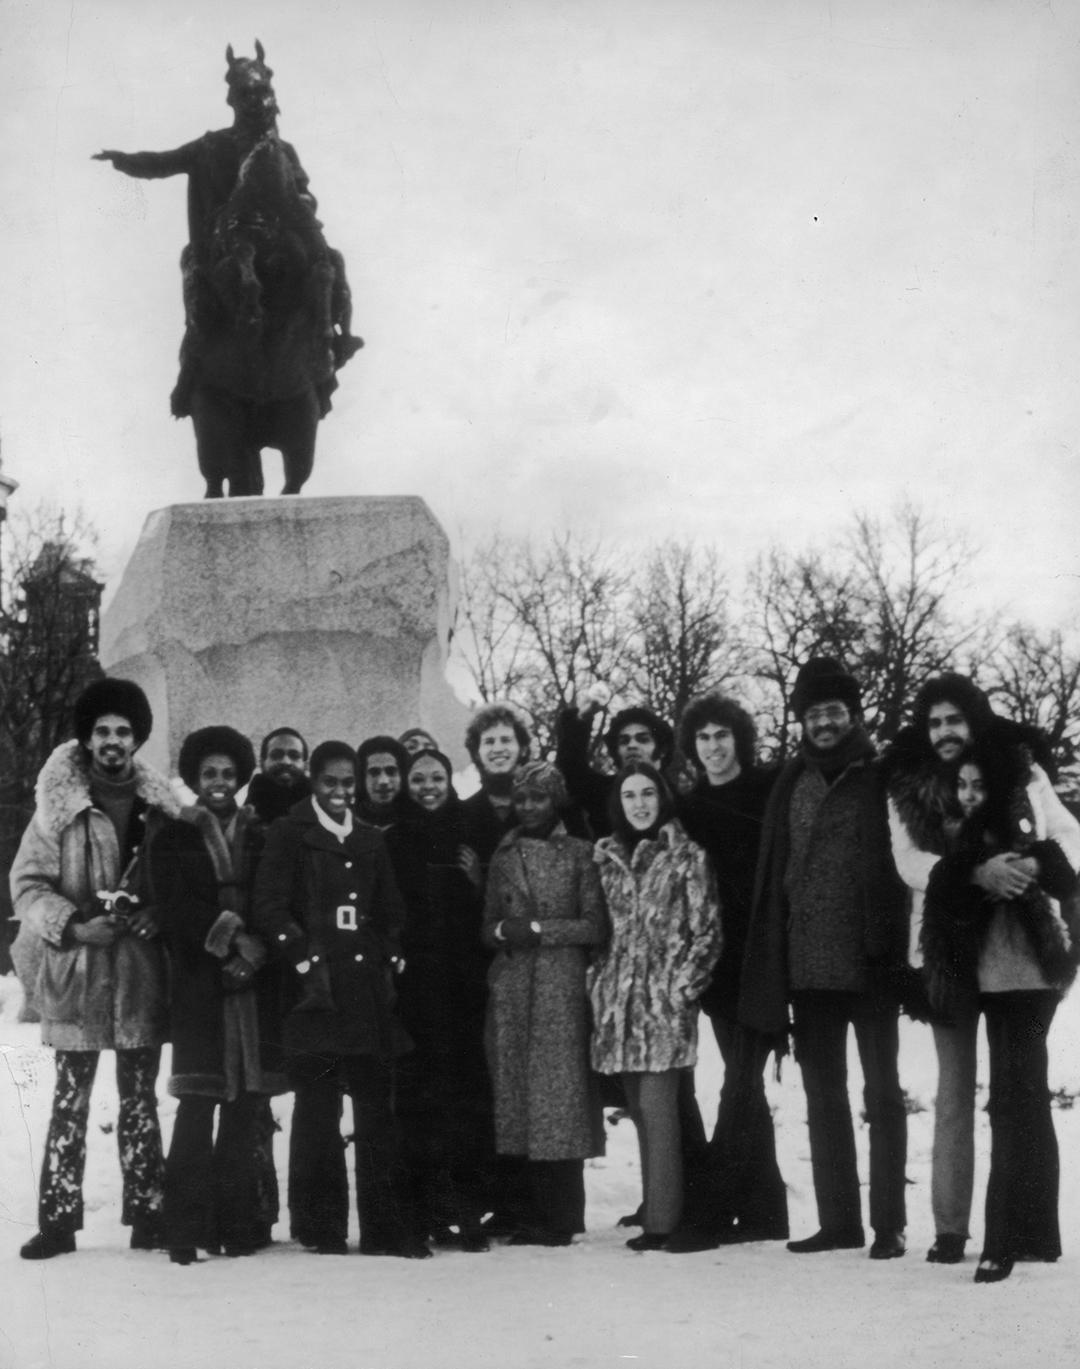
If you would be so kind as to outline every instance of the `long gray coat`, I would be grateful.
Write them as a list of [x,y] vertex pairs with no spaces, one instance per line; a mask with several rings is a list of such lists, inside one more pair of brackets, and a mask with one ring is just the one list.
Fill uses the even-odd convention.
[[[161,1045],[167,1034],[167,994],[165,952],[160,940],[122,935],[109,947],[72,943],[63,935],[69,921],[88,912],[96,890],[115,890],[121,877],[119,845],[111,819],[92,804],[88,769],[79,742],[71,741],[56,748],[43,766],[36,787],[36,810],[11,868],[10,883],[15,914],[22,925],[11,953],[29,1000],[41,1016],[43,1044],[65,1050],[134,1049]],[[135,757],[136,795],[143,804],[176,817],[182,806],[164,778]]]
[[[590,845],[558,828],[547,840],[531,838],[514,829],[503,839],[492,860],[487,888],[483,932],[484,943],[497,952],[489,972],[487,1049],[494,1093],[497,1152],[540,1160],[578,1159],[603,1153],[602,1115],[589,1068],[589,1036],[586,972],[589,949],[602,943],[607,932],[602,893]],[[494,937],[498,922],[512,917],[538,922],[542,941],[536,947],[508,948]]]

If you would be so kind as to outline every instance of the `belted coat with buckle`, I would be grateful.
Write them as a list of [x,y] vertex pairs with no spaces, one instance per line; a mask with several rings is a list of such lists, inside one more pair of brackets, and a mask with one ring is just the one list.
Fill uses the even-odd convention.
[[265,939],[270,951],[296,967],[309,966],[287,977],[283,995],[283,1038],[287,1054],[372,1055],[386,1060],[407,1051],[409,1042],[394,1013],[394,976],[400,956],[404,910],[382,833],[356,823],[343,841],[324,828],[315,815],[313,799],[307,798],[271,826],[256,877],[251,925]]
[[[117,889],[122,876],[120,847],[111,818],[93,803],[89,768],[81,744],[72,740],[55,748],[37,778],[35,814],[23,837],[10,874],[12,898],[20,929],[12,954],[32,1010],[41,1014],[43,1044],[62,1050],[135,1049],[160,1046],[166,1038],[168,1022],[165,954],[161,939],[119,935],[110,947],[74,942],[67,927],[72,920],[93,915],[96,891]],[[182,805],[165,778],[136,756],[133,824],[161,815],[177,816]]]

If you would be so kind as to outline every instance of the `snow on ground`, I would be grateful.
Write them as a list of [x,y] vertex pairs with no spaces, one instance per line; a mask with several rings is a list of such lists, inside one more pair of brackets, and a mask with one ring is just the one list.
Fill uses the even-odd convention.
[[[77,1254],[38,1264],[20,1261],[17,1248],[35,1228],[35,1186],[53,1082],[51,1052],[40,1047],[37,1027],[15,1023],[18,989],[9,978],[0,988],[0,1369],[186,1369],[224,1363],[235,1369],[458,1369],[631,1366],[635,1369],[788,1369],[865,1369],[949,1369],[1076,1365],[1080,1351],[1077,1299],[1080,1240],[1080,1105],[1055,1111],[1063,1167],[1061,1211],[1066,1256],[1055,1266],[1023,1265],[1001,1286],[974,1286],[974,1256],[957,1268],[926,1265],[924,1255],[933,1234],[929,1206],[929,1155],[935,1070],[929,1029],[904,1023],[901,1074],[913,1107],[909,1137],[909,1253],[902,1261],[870,1262],[863,1251],[794,1257],[778,1242],[677,1256],[629,1253],[614,1221],[639,1201],[636,1142],[628,1120],[609,1127],[608,1155],[587,1169],[589,1233],[569,1249],[496,1248],[484,1255],[439,1250],[429,1262],[314,1256],[289,1243],[284,1223],[273,1248],[247,1260],[210,1259],[188,1269],[170,1265],[164,1253],[131,1253],[119,1221],[119,1177],[113,1132],[117,1107],[111,1057],[105,1056],[94,1097],[85,1192],[88,1215]],[[780,1084],[770,1082],[782,1169],[789,1186],[793,1235],[816,1230],[803,1102],[796,1068],[788,1061]],[[1080,992],[1062,1008],[1052,1034],[1052,1085],[1070,1094],[1080,1089]],[[704,1046],[697,1084],[708,1122],[721,1073],[714,1051]],[[988,1148],[987,1120],[979,1111],[974,1251],[977,1255]],[[175,1104],[163,1095],[160,1108],[167,1142]],[[853,1109],[859,1115],[861,1082],[853,1055]],[[280,1098],[274,1108],[286,1129],[290,1102]],[[285,1131],[277,1145],[284,1192]],[[866,1132],[860,1127],[861,1161],[865,1177]]]

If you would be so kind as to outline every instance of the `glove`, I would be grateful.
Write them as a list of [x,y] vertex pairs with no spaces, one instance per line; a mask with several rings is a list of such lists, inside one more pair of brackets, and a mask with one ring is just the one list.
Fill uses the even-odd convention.
[[499,924],[496,937],[502,944],[512,948],[532,947],[540,944],[541,936],[539,925],[520,918],[507,918]]
[[264,945],[260,939],[247,932],[237,932],[234,937],[233,945],[237,954],[254,970],[260,969],[267,959],[267,953]]

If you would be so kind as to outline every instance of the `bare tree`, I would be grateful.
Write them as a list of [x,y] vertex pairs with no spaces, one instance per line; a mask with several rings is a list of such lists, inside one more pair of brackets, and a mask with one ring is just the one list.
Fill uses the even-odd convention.
[[996,704],[1017,721],[1038,726],[1047,734],[1058,768],[1071,779],[1070,789],[1077,789],[1080,776],[1070,775],[1080,761],[1080,654],[1075,631],[1068,635],[1059,628],[1043,633],[1028,624],[1015,623],[1007,631],[1004,641],[989,663],[988,692]]
[[772,759],[783,760],[791,749],[794,718],[790,698],[799,667],[812,656],[828,655],[847,662],[858,652],[863,631],[864,605],[850,568],[832,568],[818,551],[795,555],[776,548],[758,559],[749,573],[742,631],[750,653],[748,673],[757,689],[751,689],[748,701],[758,717],[763,752]]
[[745,672],[746,651],[732,624],[729,588],[715,549],[669,540],[653,550],[635,587],[631,603],[632,641],[629,672],[636,694],[662,717],[676,720],[692,696],[724,685]]
[[462,629],[455,637],[460,657],[470,673],[481,698],[508,697],[531,713],[540,749],[549,747],[558,711],[597,681],[618,689],[625,676],[631,628],[626,604],[629,578],[606,545],[567,533],[554,536],[542,546],[495,537],[466,557],[460,611]]
[[961,654],[977,653],[985,644],[986,623],[961,623],[948,607],[949,592],[957,587],[972,557],[965,537],[944,532],[912,504],[904,504],[886,523],[865,514],[856,515],[847,548],[863,620],[861,642],[848,661],[862,684],[865,712],[872,731],[881,742],[892,739],[903,723],[905,706],[924,679],[952,666]]

